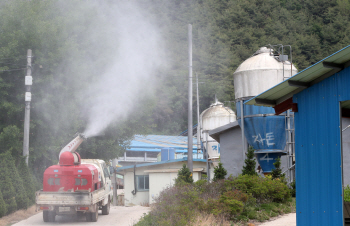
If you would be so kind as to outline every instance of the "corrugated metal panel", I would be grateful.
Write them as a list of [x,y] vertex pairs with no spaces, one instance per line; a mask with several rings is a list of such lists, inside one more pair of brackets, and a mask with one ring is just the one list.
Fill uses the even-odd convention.
[[[135,135],[135,138],[131,141],[130,146],[127,150],[128,151],[149,151],[153,152],[156,151],[160,152],[161,148],[175,148],[176,150],[183,151],[187,151],[188,147],[187,142],[188,138],[183,136],[173,136],[153,135]],[[197,139],[193,137],[193,144],[197,144]],[[197,145],[193,145],[193,150],[197,151]]]
[[299,93],[294,95],[293,102],[298,104],[298,112],[295,113],[296,169],[297,203],[297,226],[322,225],[343,225],[343,208],[342,185],[341,154],[340,112],[339,101],[350,99],[350,93],[348,88],[350,84],[350,71],[348,68]]
[[[256,100],[257,98],[265,100],[274,101],[278,104],[279,103],[287,99],[293,95],[302,91],[303,90],[298,87],[288,85],[288,81],[301,82],[312,82],[320,78],[325,74],[333,70],[332,68],[328,68],[323,66],[323,62],[327,62],[331,63],[342,64],[348,62],[350,59],[350,45],[342,49],[327,57],[313,65],[303,70],[297,74],[272,88],[260,94],[246,102],[246,104],[251,105],[257,105]],[[267,106],[274,106],[275,104],[268,103],[260,105]]]

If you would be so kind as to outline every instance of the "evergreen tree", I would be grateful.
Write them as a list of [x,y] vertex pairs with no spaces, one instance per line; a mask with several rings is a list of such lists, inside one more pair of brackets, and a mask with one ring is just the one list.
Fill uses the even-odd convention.
[[227,170],[223,167],[221,161],[218,166],[214,167],[214,176],[213,181],[222,180],[220,179],[225,179],[225,177],[227,174]]
[[284,179],[285,175],[286,174],[282,174],[281,163],[281,162],[280,158],[277,158],[275,163],[272,164],[275,166],[275,170],[274,168],[271,173],[272,179]]
[[18,166],[17,167],[19,175],[21,178],[23,182],[24,187],[26,188],[25,191],[27,196],[29,200],[29,205],[34,203],[35,201],[35,182],[33,179],[28,167],[25,162],[25,158],[23,157],[22,157],[19,162]]
[[178,171],[178,175],[176,179],[175,178],[175,183],[176,185],[180,185],[184,183],[193,183],[192,173],[190,172],[189,168],[187,168],[186,164],[183,164],[183,167]]
[[15,198],[16,198],[17,209],[27,209],[27,208],[29,204],[29,199],[27,196],[26,190],[25,190],[22,178],[20,177],[16,167],[15,166],[14,160],[10,152],[6,152],[5,154],[0,155],[0,158],[6,159],[5,163],[7,167],[12,174],[11,178],[12,184],[15,190],[16,194]]
[[255,172],[256,162],[254,156],[254,149],[250,146],[249,145],[248,151],[246,155],[248,157],[245,160],[245,166],[243,166],[242,173],[242,175],[257,175],[256,170]]
[[4,201],[1,191],[0,192],[0,218],[4,216],[5,216],[5,215],[7,211],[6,203]]
[[1,159],[0,164],[0,191],[2,192],[3,198],[3,199],[6,204],[7,211],[6,214],[9,214],[17,210],[17,206],[15,196],[16,196],[16,192],[14,187],[13,187],[11,179],[12,175],[6,165],[6,161],[9,161],[6,159]]

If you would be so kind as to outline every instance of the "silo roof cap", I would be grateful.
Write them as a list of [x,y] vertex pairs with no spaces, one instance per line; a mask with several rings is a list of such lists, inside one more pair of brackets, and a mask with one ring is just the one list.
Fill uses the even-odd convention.
[[265,47],[262,47],[254,53],[253,56],[263,53],[272,53],[273,50],[269,48]]

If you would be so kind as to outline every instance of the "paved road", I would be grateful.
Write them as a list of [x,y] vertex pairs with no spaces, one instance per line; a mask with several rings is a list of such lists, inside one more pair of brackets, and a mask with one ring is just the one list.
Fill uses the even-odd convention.
[[[144,213],[148,213],[151,209],[148,207],[137,206],[131,207],[115,206],[111,206],[110,213],[109,215],[102,215],[100,210],[99,213],[98,222],[88,222],[89,225],[101,225],[106,226],[110,225],[127,226],[131,226],[135,223],[142,217]],[[60,216],[56,216],[56,222],[43,222],[43,216],[42,212],[37,213],[39,214],[34,215],[27,219],[17,223],[12,226],[26,226],[30,225],[34,226],[45,225],[56,225],[58,224],[68,226],[82,225],[86,225],[87,223],[84,216],[76,217]]]

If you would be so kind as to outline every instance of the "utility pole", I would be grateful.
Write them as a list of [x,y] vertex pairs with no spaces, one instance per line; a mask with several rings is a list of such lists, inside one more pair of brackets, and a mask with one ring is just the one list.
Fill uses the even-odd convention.
[[188,167],[191,173],[193,172],[193,124],[192,119],[193,121],[192,114],[192,25],[188,23],[188,37],[189,47],[188,51],[189,59],[189,72],[188,101]]
[[200,120],[199,103],[199,96],[198,79],[198,75],[196,72],[196,83],[197,99],[197,159],[198,157],[198,153],[201,148],[201,137],[200,124]]
[[28,48],[27,53],[27,73],[25,77],[25,85],[26,89],[25,96],[25,108],[24,129],[23,150],[23,156],[25,157],[25,161],[28,166],[29,150],[29,140],[30,120],[30,108],[31,96],[32,76],[32,68],[31,64],[32,58],[32,50]]

